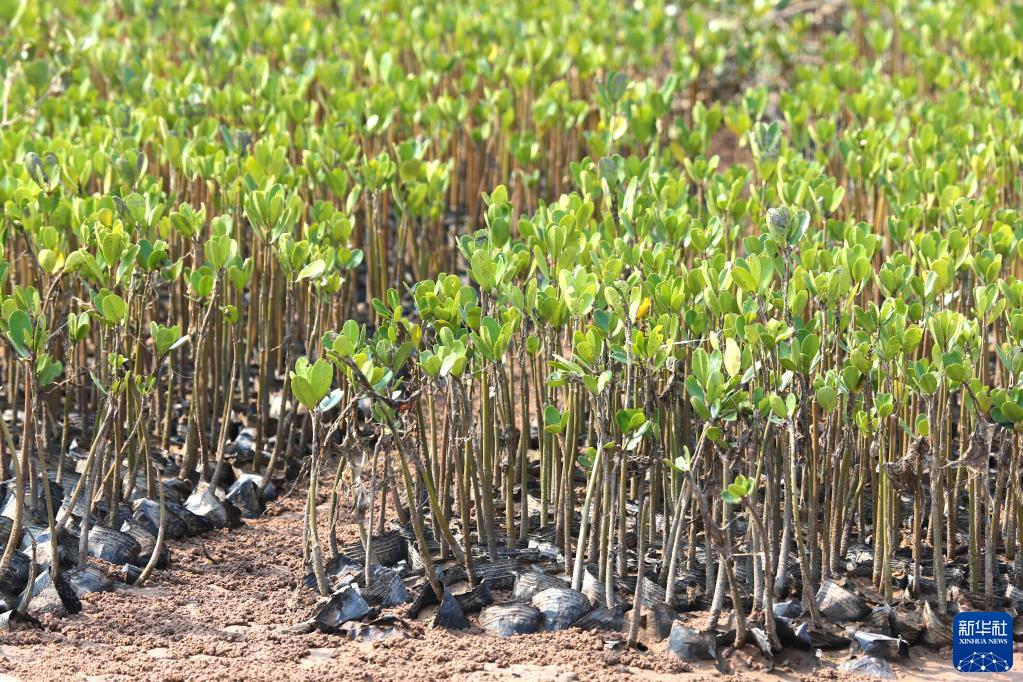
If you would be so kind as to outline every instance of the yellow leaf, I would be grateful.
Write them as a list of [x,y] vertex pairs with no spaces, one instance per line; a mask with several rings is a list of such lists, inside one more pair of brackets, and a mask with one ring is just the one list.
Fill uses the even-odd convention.
[[650,297],[646,297],[640,304],[637,310],[636,317],[636,321],[642,320],[649,312],[651,307],[651,301]]
[[741,352],[737,344],[734,339],[730,338],[726,342],[724,354],[724,366],[730,377],[735,375],[741,370]]

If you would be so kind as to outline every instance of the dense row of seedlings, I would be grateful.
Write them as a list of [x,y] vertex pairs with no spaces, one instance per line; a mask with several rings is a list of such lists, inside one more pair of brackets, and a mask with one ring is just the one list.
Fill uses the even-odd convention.
[[[351,315],[372,318],[369,302],[393,286],[458,265],[457,235],[481,216],[481,190],[508,181],[520,212],[560,195],[570,176],[569,165],[587,154],[602,155],[611,144],[639,150],[667,136],[674,116],[756,74],[780,74],[784,43],[807,31],[807,21],[773,34],[781,16],[747,13],[749,2],[720,2],[689,8],[529,2],[440,7],[372,1],[344,5],[221,3],[181,6],[130,7],[121,3],[28,3],[14,8],[0,37],[0,294],[2,301],[0,480],[4,480],[1,572],[7,601],[24,605],[22,582],[50,562],[58,587],[60,562],[25,561],[32,552],[80,539],[67,568],[95,554],[91,538],[145,514],[157,536],[161,509],[193,498],[193,509],[227,523],[223,502],[237,477],[245,483],[243,511],[260,507],[275,476],[296,472],[305,418],[288,372],[313,341]],[[606,116],[592,94],[599,76],[612,68],[638,77],[613,116]],[[230,460],[225,445],[238,431],[246,422],[244,456]],[[741,50],[730,45],[729,36],[740,29],[751,37]],[[625,93],[626,77],[616,76],[613,88]]]
[[[368,327],[352,321],[323,336],[323,349],[295,363],[291,386],[313,414],[312,502],[326,450],[342,452],[339,472],[361,518],[366,575],[341,574],[373,588],[371,551],[391,498],[413,502],[395,507],[429,591],[450,615],[449,572],[475,585],[551,556],[570,590],[587,592],[608,624],[615,609],[640,604],[709,610],[711,631],[727,613],[730,641],[755,641],[769,653],[787,639],[815,647],[849,645],[849,637],[828,623],[852,622],[857,646],[871,654],[898,656],[900,642],[948,645],[950,615],[960,609],[1020,609],[1023,595],[1023,461],[1018,430],[1023,420],[1023,314],[1021,184],[1021,46],[1010,37],[1022,19],[985,3],[976,28],[964,29],[959,11],[943,4],[903,14],[891,29],[872,23],[825,42],[823,63],[797,67],[790,91],[750,90],[729,110],[696,108],[693,134],[642,156],[614,153],[572,164],[572,191],[530,214],[519,213],[504,185],[485,195],[484,228],[459,240],[467,276],[443,274],[373,300],[377,321]],[[349,562],[330,537],[325,561],[312,504],[305,552],[328,610],[355,599],[349,586],[336,593],[337,568]],[[704,145],[727,117],[747,119],[739,160],[722,170]],[[628,88],[609,78],[598,89],[603,116],[613,119]],[[678,628],[674,648],[698,653],[705,639]],[[590,607],[562,591],[557,607],[581,617]],[[635,642],[643,611],[635,607],[626,632]],[[518,623],[533,617],[516,606],[504,615]]]
[[[505,179],[515,184],[520,211],[561,192],[571,162],[614,141],[638,148],[665,133],[659,126],[681,82],[665,76],[675,62],[686,67],[687,106],[751,72],[762,53],[780,50],[762,31],[775,17],[740,18],[745,2],[691,8],[683,20],[663,6],[652,11],[609,3],[557,7],[544,2],[446,7],[361,1],[340,8],[222,3],[185,8],[157,5],[137,15],[116,3],[20,5],[4,33],[0,109],[0,282],[3,299],[1,377],[5,407],[0,453],[6,515],[0,576],[24,560],[41,526],[52,548],[80,533],[84,561],[94,524],[117,530],[130,514],[125,505],[191,491],[160,480],[173,476],[224,496],[237,475],[255,475],[257,504],[266,495],[272,473],[285,470],[303,435],[287,371],[313,338],[361,309],[395,282],[455,266],[457,229],[480,216],[480,190]],[[595,75],[612,68],[655,76],[629,96],[628,119],[601,119],[590,93]],[[225,465],[225,440],[235,435],[238,411],[253,424],[242,468]],[[729,32],[746,26],[756,45],[737,52],[726,43]],[[19,570],[5,590],[13,601],[27,573]],[[216,500],[197,506],[223,514]]]

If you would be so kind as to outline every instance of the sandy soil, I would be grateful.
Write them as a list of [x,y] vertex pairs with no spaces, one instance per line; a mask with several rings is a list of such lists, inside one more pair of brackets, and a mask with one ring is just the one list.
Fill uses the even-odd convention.
[[[246,522],[244,527],[171,543],[172,569],[156,572],[148,586],[86,596],[82,614],[62,619],[44,617],[44,630],[30,629],[0,635],[0,682],[58,680],[383,680],[478,680],[500,682],[515,680],[728,680],[732,682],[762,682],[766,680],[853,680],[833,667],[846,658],[838,651],[820,663],[807,653],[785,652],[769,674],[746,651],[730,657],[734,674],[720,675],[711,664],[694,668],[667,654],[664,643],[654,644],[647,653],[608,650],[602,635],[574,630],[500,640],[475,629],[455,633],[433,628],[426,619],[411,623],[405,637],[369,644],[318,633],[304,634],[295,625],[309,619],[315,602],[311,590],[296,587],[300,574],[301,500],[289,499],[275,506],[264,519]],[[917,649],[909,663],[894,665],[899,680],[968,680],[976,677],[953,672],[949,656]],[[997,682],[1023,679],[1023,672],[984,677]],[[1017,663],[1023,669],[1023,655],[1016,653]]]

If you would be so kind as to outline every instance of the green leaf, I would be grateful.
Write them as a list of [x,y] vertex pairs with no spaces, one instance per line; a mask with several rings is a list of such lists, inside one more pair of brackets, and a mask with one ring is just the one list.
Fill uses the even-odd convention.
[[63,258],[55,251],[48,249],[41,249],[38,254],[38,261],[42,270],[48,274],[52,275],[60,268],[63,263]]
[[923,414],[917,416],[915,424],[915,430],[918,436],[923,437],[927,437],[930,433],[930,423],[928,417]]
[[43,354],[38,358],[36,369],[36,375],[40,386],[45,387],[51,384],[60,376],[63,371],[63,364],[58,361],[53,361],[47,354]]
[[750,271],[738,263],[731,270],[731,279],[736,283],[739,288],[748,293],[755,293],[758,288],[758,283],[754,278]]
[[79,343],[87,336],[90,328],[90,319],[87,312],[83,312],[76,315],[72,313],[68,313],[68,324],[69,336],[73,343]]
[[117,294],[110,293],[103,297],[101,304],[101,312],[105,320],[111,324],[116,325],[120,324],[124,319],[127,313],[127,305],[123,299]]
[[544,432],[558,434],[563,430],[563,426],[564,416],[556,406],[550,405],[544,407]]
[[671,464],[674,469],[679,472],[684,473],[690,470],[692,463],[692,459],[688,451],[688,447],[684,447],[684,453],[682,456],[676,457]]
[[709,356],[704,349],[698,347],[693,351],[692,358],[692,371],[699,385],[703,388],[707,386],[710,370],[710,360]]
[[536,335],[532,334],[527,337],[526,342],[526,349],[530,356],[536,356],[540,348],[540,344],[539,339]]
[[318,401],[318,399],[309,381],[305,376],[297,375],[293,373],[291,379],[291,385],[292,391],[301,404],[310,410],[314,409]]
[[787,418],[787,411],[785,402],[781,397],[776,394],[772,394],[769,400],[771,409],[775,416],[781,419]]
[[321,276],[325,270],[326,265],[323,259],[316,259],[305,266],[299,273],[297,277],[297,281],[301,281],[307,279],[315,279]]
[[181,339],[180,326],[164,327],[153,321],[150,326],[150,331],[158,356],[164,356],[175,348]]
[[848,365],[842,369],[842,382],[847,390],[851,392],[855,391],[858,388],[863,375],[861,371],[856,367],[852,365]]
[[816,393],[816,398],[818,403],[825,412],[831,412],[838,406],[838,395],[834,388],[826,385],[820,387]]
[[32,323],[27,313],[21,310],[16,310],[11,315],[7,322],[8,326],[8,337],[12,345],[17,353],[24,358],[29,356],[33,336]]
[[323,358],[319,358],[310,369],[309,379],[311,387],[315,393],[317,402],[325,396],[330,389],[330,385],[333,378],[333,365]]
[[745,485],[741,482],[734,482],[727,487],[727,491],[733,494],[737,498],[742,498],[747,494],[747,490]]
[[221,312],[224,319],[227,323],[232,325],[237,323],[240,319],[240,312],[236,306],[232,305],[221,306]]
[[959,363],[953,363],[945,366],[945,373],[952,384],[962,384],[968,377],[967,371],[963,364]]
[[618,410],[615,416],[617,426],[624,435],[636,430],[646,422],[646,417],[641,409],[632,408]]

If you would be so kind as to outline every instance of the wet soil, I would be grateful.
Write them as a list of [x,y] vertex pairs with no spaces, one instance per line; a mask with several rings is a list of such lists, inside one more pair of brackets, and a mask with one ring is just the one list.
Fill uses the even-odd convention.
[[[459,632],[435,629],[427,617],[410,624],[403,637],[372,643],[348,641],[341,636],[306,632],[294,626],[310,618],[316,599],[301,583],[302,500],[296,495],[273,506],[266,516],[233,531],[214,531],[203,536],[171,542],[171,569],[155,572],[147,586],[86,595],[82,614],[61,618],[42,616],[43,627],[0,634],[0,682],[59,680],[321,680],[486,681],[539,680],[556,682],[618,680],[728,680],[734,682],[845,680],[858,679],[834,668],[846,658],[840,651],[819,661],[807,652],[786,652],[777,658],[774,672],[767,672],[762,662],[744,650],[728,658],[733,673],[720,674],[711,663],[691,667],[666,652],[665,643],[653,644],[648,652],[607,650],[605,640],[614,636],[573,630],[500,639],[474,628]],[[950,655],[916,649],[910,662],[894,665],[898,679],[970,679],[951,670]],[[357,538],[354,526],[342,526],[342,542]],[[1005,682],[1019,672],[985,677],[994,682]],[[683,614],[686,621],[699,621],[699,614]]]

